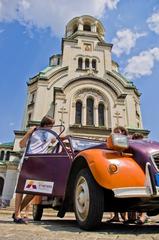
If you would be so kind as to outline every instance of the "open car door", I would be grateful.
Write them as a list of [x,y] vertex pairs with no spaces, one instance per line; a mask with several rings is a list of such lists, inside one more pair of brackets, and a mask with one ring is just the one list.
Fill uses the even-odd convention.
[[36,130],[37,134],[40,130],[40,134],[44,132],[47,133],[52,134],[52,138],[56,139],[55,143],[51,146],[48,147],[48,152],[39,154],[30,153],[29,151],[31,143],[33,145],[33,140],[32,135],[29,139],[21,169],[17,185],[16,192],[30,194],[40,195],[44,195],[63,196],[65,192],[67,181],[72,161],[65,148],[62,142],[56,132],[40,128]]

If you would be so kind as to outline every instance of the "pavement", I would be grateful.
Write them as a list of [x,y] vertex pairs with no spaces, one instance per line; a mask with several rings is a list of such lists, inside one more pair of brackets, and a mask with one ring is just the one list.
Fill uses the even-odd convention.
[[67,213],[63,219],[56,218],[56,212],[51,209],[45,209],[42,221],[32,221],[31,211],[30,214],[30,221],[28,225],[22,224],[17,224],[13,223],[11,216],[13,212],[12,208],[7,209],[0,209],[0,240],[62,240],[69,240],[67,239],[76,240],[135,240],[159,240],[159,216],[151,217],[147,223],[141,226],[131,225],[124,225],[123,223],[113,224],[107,224],[106,221],[108,218],[108,214],[104,214],[102,222],[100,228],[96,230],[92,231],[85,231],[80,229],[76,221],[73,213]]

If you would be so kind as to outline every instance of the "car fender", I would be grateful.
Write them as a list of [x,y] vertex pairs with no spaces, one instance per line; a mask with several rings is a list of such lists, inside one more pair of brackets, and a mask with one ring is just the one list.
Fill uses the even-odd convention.
[[[125,187],[140,187],[144,186],[146,178],[145,179],[145,174],[141,168],[133,158],[125,154],[125,156],[122,156],[122,154],[116,151],[105,150],[101,149],[91,149],[83,151],[77,155],[82,157],[86,160],[92,174],[98,184],[105,188],[109,189]],[[114,174],[110,170],[110,164],[114,164],[117,166],[117,170]]]

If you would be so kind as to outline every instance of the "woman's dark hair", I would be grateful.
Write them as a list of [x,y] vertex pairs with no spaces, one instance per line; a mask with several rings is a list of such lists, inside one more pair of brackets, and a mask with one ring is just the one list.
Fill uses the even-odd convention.
[[144,137],[142,133],[135,133],[132,135],[132,139],[143,139]]
[[40,123],[40,127],[49,126],[50,125],[54,125],[55,121],[54,120],[51,116],[47,115],[43,117]]
[[114,128],[113,133],[119,133],[127,136],[128,135],[128,131],[123,127],[122,126],[118,126]]

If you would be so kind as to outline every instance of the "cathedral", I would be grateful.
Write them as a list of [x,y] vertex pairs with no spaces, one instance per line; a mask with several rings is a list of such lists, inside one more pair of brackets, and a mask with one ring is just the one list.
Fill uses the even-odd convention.
[[14,190],[16,179],[17,168],[19,160],[21,154],[19,146],[19,142],[25,133],[28,127],[34,125],[38,125],[43,116],[47,114],[51,116],[55,119],[55,124],[63,124],[65,127],[65,134],[97,139],[103,139],[110,134],[113,128],[120,125],[126,127],[130,135],[135,132],[139,132],[147,136],[149,131],[143,129],[140,107],[140,94],[134,84],[123,76],[119,71],[119,66],[112,58],[112,44],[106,42],[105,30],[103,24],[97,19],[91,16],[85,15],[84,16],[76,17],[69,21],[66,26],[64,39],[62,37],[61,49],[61,53],[50,57],[48,67],[38,73],[27,81],[28,90],[27,101],[24,111],[23,126],[21,130],[14,130],[15,136],[14,143],[0,145],[0,193],[1,199],[9,199]]

